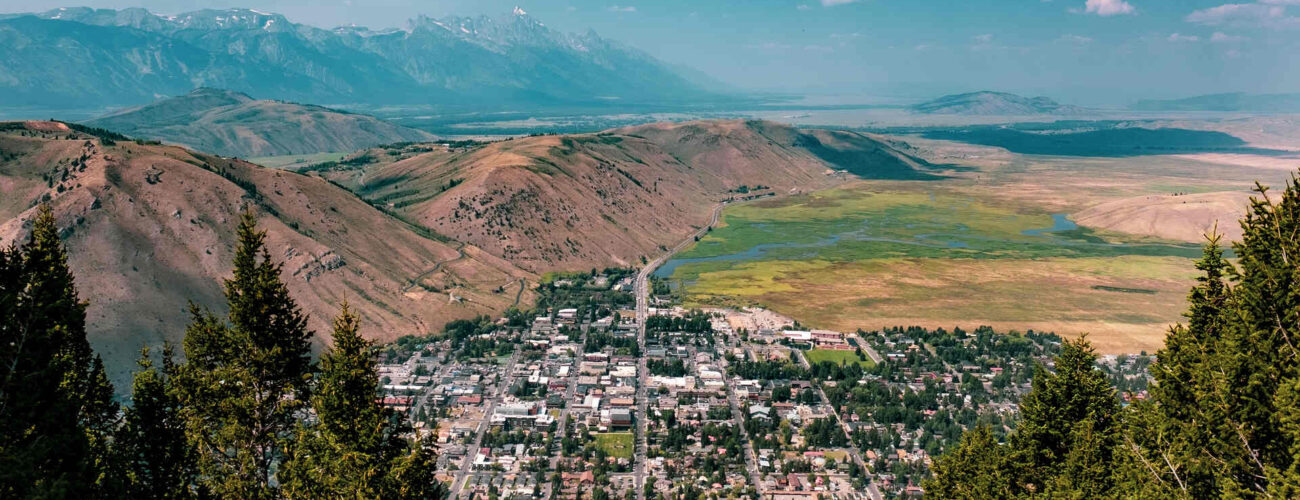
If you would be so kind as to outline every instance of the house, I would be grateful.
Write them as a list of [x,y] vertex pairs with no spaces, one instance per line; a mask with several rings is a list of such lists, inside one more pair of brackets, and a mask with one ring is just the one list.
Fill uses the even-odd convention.
[[610,410],[609,411],[609,417],[608,426],[611,428],[630,427],[633,423],[630,410],[625,408],[615,408]]
[[406,396],[387,396],[381,399],[381,405],[400,411],[405,411],[409,409],[413,398]]
[[635,405],[634,399],[630,398],[625,398],[615,397],[609,399],[609,406],[613,408],[629,408]]

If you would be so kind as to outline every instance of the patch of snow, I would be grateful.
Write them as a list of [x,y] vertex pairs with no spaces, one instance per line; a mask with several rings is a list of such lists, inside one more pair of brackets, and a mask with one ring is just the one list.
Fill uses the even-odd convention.
[[518,6],[515,6],[512,12],[514,15],[519,16],[527,15],[527,14],[523,9]]

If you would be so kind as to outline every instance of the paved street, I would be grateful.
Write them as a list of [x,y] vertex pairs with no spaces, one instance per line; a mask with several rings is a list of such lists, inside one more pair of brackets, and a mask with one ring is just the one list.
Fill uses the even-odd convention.
[[[718,222],[722,210],[726,205],[725,201],[715,206],[707,224],[664,254],[651,261],[637,274],[634,288],[636,296],[636,319],[638,327],[638,346],[644,355],[646,348],[646,323],[649,316],[650,277],[659,266],[704,235]],[[647,450],[646,433],[648,404],[647,387],[649,380],[646,357],[642,355],[638,362],[638,385],[636,397],[637,401],[635,458],[635,475],[638,500],[644,500],[644,486],[646,479],[646,456]]]
[[[512,376],[508,370],[505,376],[501,377],[495,392],[491,397],[477,426],[475,438],[472,445],[467,448],[465,456],[452,484],[450,498],[458,498],[472,467],[473,459],[477,454],[485,434],[489,427],[488,423],[498,403],[502,398],[506,389],[511,385]],[[514,366],[519,356],[517,350],[510,358],[505,366]]]

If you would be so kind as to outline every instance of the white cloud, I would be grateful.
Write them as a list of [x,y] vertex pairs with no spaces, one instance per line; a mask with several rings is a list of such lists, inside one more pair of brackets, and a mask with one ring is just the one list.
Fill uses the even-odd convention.
[[990,43],[993,39],[993,34],[980,34],[971,38],[978,43],[985,44]]
[[611,12],[636,12],[637,10],[635,6],[622,6],[614,5],[605,9]]
[[1300,5],[1300,0],[1267,0],[1261,3],[1237,4],[1225,4],[1205,9],[1194,11],[1184,19],[1189,22],[1212,26],[1228,26],[1254,28],[1259,27],[1279,29],[1300,27],[1300,17],[1289,15],[1285,5]]
[[791,48],[791,46],[787,44],[778,42],[765,42],[763,43],[746,45],[746,48],[764,50],[786,50]]
[[829,53],[834,52],[834,48],[824,45],[807,45],[802,49],[809,52],[818,52]]
[[1102,16],[1124,15],[1134,13],[1136,9],[1130,4],[1123,0],[1086,0],[1085,7],[1085,12]]
[[796,9],[801,11],[805,11],[810,9],[811,7],[806,4],[801,4],[796,7]]
[[1197,42],[1200,40],[1200,36],[1190,35],[1182,35],[1178,33],[1172,33],[1167,39],[1168,41],[1176,43],[1189,42]]
[[1065,34],[1054,40],[1058,43],[1076,44],[1079,45],[1087,44],[1093,42],[1092,38],[1085,36],[1070,34]]
[[862,35],[858,32],[851,33],[833,33],[828,36],[833,39],[851,39],[860,38]]
[[859,0],[820,0],[820,3],[825,7],[831,7],[853,3]]
[[1243,41],[1247,38],[1243,36],[1229,35],[1222,32],[1216,32],[1210,37],[1210,41],[1216,43],[1229,43]]

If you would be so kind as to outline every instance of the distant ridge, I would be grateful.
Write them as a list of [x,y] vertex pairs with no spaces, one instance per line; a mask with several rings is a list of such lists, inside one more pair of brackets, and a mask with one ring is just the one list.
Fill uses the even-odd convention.
[[1061,104],[1047,97],[1038,97],[1030,98],[1010,93],[987,91],[980,91],[945,96],[913,106],[912,111],[923,114],[945,114],[989,116],[996,115],[1010,116],[1051,114],[1055,115],[1084,113],[1085,109],[1074,106]]
[[1142,111],[1209,111],[1275,113],[1300,113],[1300,93],[1274,94],[1220,93],[1168,100],[1142,100],[1133,105],[1130,109]]
[[200,88],[185,95],[163,99],[141,107],[129,109],[87,121],[86,125],[115,131],[129,136],[161,140],[224,156],[250,157],[305,154],[327,152],[348,152],[387,143],[425,141],[433,138],[430,134],[383,121],[370,116],[340,111],[318,106],[266,100],[256,100],[246,94],[220,89]]
[[81,8],[59,8],[41,13],[0,16],[0,45],[7,49],[0,63],[0,93],[10,106],[39,106],[61,109],[141,105],[163,95],[179,95],[199,86],[232,89],[262,98],[321,103],[368,105],[428,105],[476,110],[551,106],[608,106],[612,103],[669,105],[727,100],[695,74],[689,74],[636,49],[589,32],[580,34],[558,32],[519,10],[499,16],[415,18],[404,29],[376,30],[354,26],[325,29],[294,23],[281,15],[246,9],[209,9],[164,16],[138,8],[121,10]]

